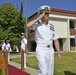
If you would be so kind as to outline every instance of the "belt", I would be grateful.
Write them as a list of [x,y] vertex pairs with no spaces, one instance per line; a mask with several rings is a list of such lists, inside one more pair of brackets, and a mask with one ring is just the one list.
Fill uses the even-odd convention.
[[50,48],[50,45],[47,45],[48,48]]
[[36,45],[40,46],[49,48],[53,46],[50,44],[42,44],[40,43]]

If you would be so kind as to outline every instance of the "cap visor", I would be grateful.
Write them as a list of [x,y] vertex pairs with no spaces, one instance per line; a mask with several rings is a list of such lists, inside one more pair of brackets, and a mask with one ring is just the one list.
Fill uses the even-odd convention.
[[44,11],[40,11],[40,13],[49,13],[51,12],[46,10]]

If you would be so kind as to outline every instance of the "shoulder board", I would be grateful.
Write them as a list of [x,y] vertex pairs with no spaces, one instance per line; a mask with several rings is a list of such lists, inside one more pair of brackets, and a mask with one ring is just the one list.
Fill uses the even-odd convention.
[[50,24],[50,30],[55,31],[54,29],[54,25]]
[[40,22],[37,23],[40,24]]
[[50,26],[54,28],[54,24],[53,26],[50,22]]

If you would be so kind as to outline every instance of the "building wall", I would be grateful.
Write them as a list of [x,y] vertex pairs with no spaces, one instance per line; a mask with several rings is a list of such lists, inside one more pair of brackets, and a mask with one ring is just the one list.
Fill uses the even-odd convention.
[[70,51],[70,50],[69,46],[70,42],[69,38],[65,39],[64,37],[63,40],[63,51],[68,51],[66,52]]
[[67,20],[66,19],[56,18],[50,18],[50,21],[49,22],[54,25],[55,30],[61,39],[62,38],[67,38]]

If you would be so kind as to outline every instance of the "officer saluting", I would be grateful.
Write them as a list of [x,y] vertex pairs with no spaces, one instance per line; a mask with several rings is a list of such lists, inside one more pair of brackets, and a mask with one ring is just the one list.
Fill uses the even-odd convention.
[[[38,62],[39,70],[39,74],[37,75],[53,75],[54,67],[54,54],[53,41],[54,41],[58,54],[58,59],[61,59],[60,50],[59,41],[58,43],[58,38],[59,38],[53,27],[53,25],[49,24],[48,20],[49,22],[49,14],[51,10],[50,11],[51,8],[49,6],[45,5],[43,6],[42,6],[38,9],[38,13],[39,15],[35,20],[31,21],[27,24],[28,29],[32,29],[31,28],[35,31],[35,40],[37,44],[36,51],[36,55]],[[39,21],[39,20],[41,20],[41,22],[37,24],[35,23]]]

